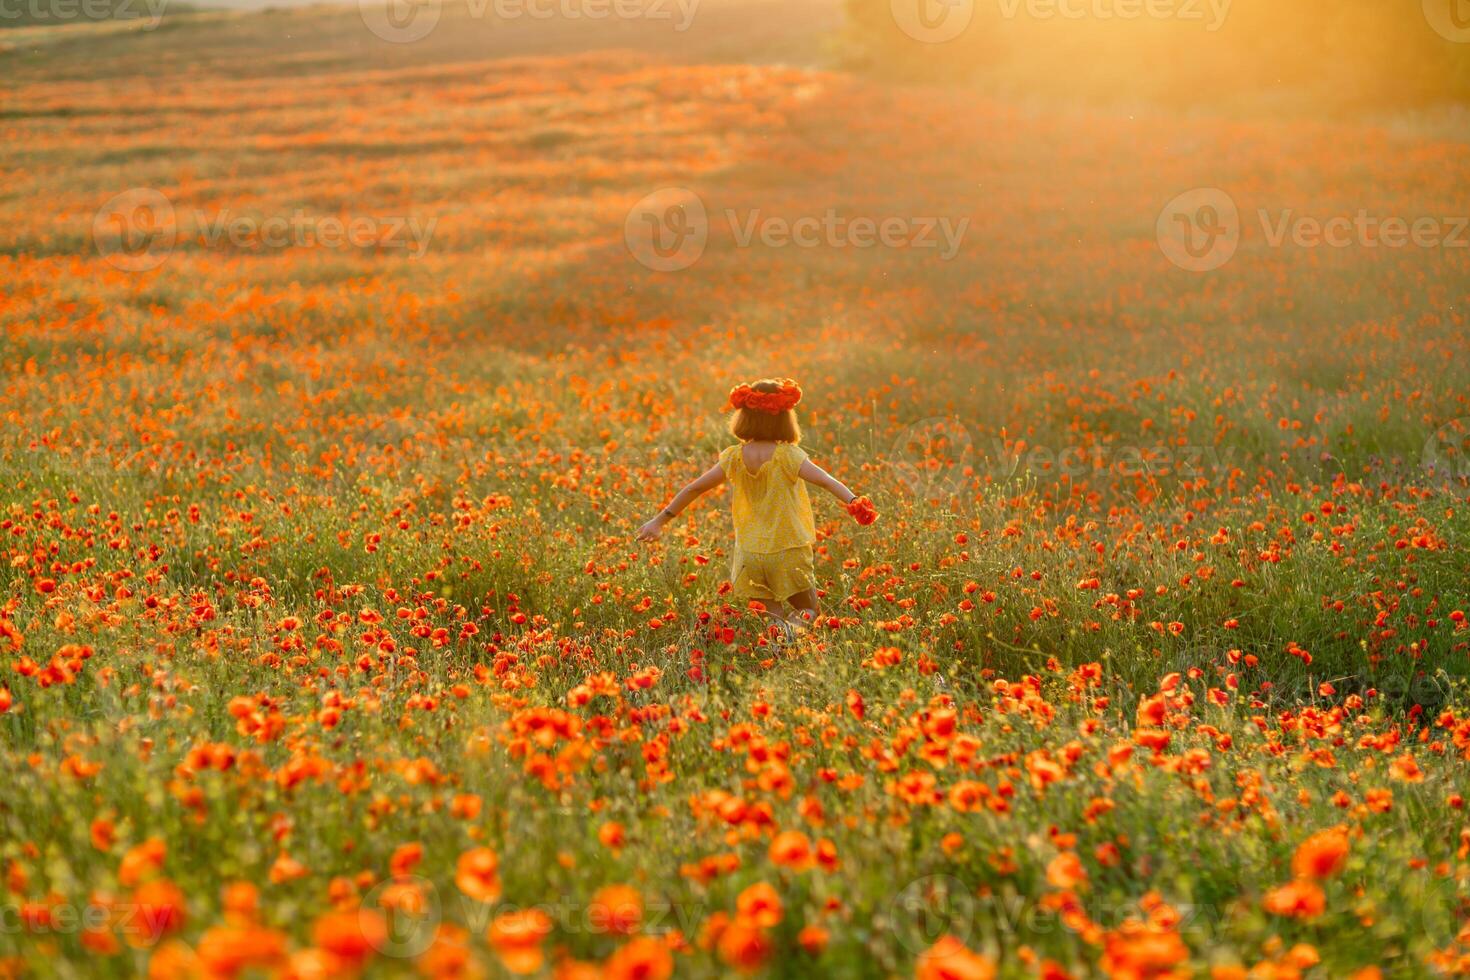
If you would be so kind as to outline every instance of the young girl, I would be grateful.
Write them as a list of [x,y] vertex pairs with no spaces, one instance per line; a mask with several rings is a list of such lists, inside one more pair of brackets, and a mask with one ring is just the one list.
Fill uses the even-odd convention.
[[664,509],[637,532],[639,541],[656,540],[666,525],[700,495],[728,481],[732,486],[732,512],[736,538],[731,573],[736,598],[759,601],[768,611],[783,620],[813,621],[818,611],[813,562],[814,521],[806,483],[821,487],[840,499],[859,523],[870,524],[877,518],[871,502],[852,493],[847,487],[811,462],[799,446],[800,430],[794,409],[802,398],[801,388],[791,379],[769,379],[736,386],[729,395],[729,431],[742,443],[725,449],[714,466],[684,487]]

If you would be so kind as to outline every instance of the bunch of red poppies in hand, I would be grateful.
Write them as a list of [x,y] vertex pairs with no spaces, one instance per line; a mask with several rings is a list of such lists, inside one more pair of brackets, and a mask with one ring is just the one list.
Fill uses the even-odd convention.
[[857,496],[845,506],[848,512],[860,525],[866,526],[873,524],[878,518],[878,511],[869,497],[865,496]]

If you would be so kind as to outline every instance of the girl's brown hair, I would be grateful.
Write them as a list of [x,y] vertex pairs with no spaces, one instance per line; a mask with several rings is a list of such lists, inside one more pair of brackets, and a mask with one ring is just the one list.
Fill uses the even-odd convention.
[[[795,409],[788,409],[774,414],[747,407],[735,409],[729,417],[728,428],[732,435],[743,442],[754,441],[770,441],[797,444],[801,439],[801,432]],[[778,382],[766,378],[749,386],[757,392],[768,393],[780,392],[783,388]]]

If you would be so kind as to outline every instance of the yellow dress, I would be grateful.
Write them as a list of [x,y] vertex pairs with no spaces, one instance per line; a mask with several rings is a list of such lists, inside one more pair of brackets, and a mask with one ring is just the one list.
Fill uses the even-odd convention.
[[815,586],[812,546],[815,540],[815,525],[806,485],[798,474],[808,455],[795,444],[780,443],[770,459],[753,474],[746,465],[741,445],[729,447],[720,455],[720,464],[732,489],[731,506],[736,539],[731,576],[737,598],[779,602]]

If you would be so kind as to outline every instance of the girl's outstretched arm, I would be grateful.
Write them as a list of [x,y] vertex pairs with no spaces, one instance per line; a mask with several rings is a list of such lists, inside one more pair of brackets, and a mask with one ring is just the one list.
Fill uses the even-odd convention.
[[850,504],[857,496],[842,483],[833,477],[820,467],[807,460],[802,465],[799,471],[800,478],[829,492],[845,505]]
[[692,502],[704,493],[724,483],[726,478],[723,468],[717,463],[700,476],[686,485],[663,510],[639,529],[636,536],[638,541],[647,541],[657,539],[666,525]]

